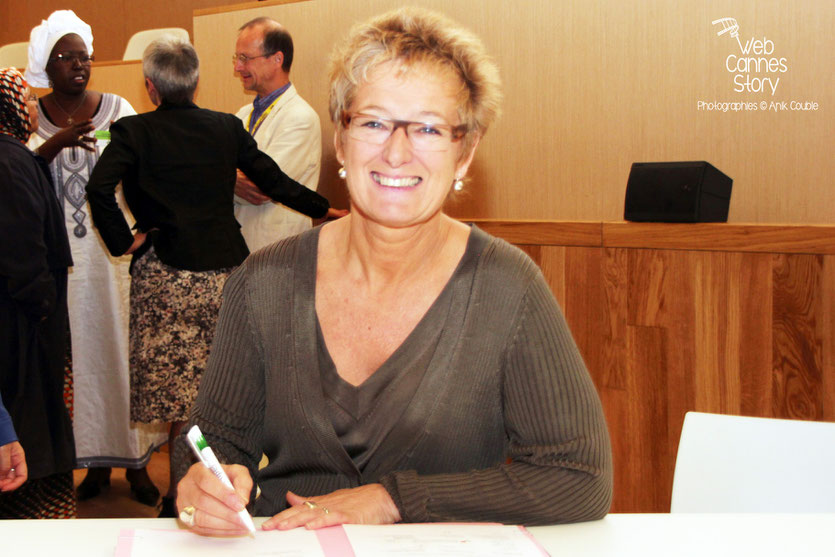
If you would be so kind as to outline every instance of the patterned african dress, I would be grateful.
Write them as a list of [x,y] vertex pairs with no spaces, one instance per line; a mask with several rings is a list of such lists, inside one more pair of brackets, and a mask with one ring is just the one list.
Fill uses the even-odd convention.
[[[49,164],[58,197],[63,201],[66,225],[75,264],[69,275],[68,293],[74,396],[74,429],[78,467],[108,466],[138,468],[146,464],[153,450],[168,439],[163,428],[131,423],[129,413],[130,392],[128,355],[129,277],[130,256],[116,258],[109,255],[91,220],[84,188],[105,144],[99,140],[95,153],[72,147],[65,149]],[[124,116],[137,113],[126,100],[116,95],[104,93],[92,121],[96,130],[107,130],[112,122]],[[33,151],[60,130],[45,114],[43,107],[39,105],[40,127],[27,144]]]

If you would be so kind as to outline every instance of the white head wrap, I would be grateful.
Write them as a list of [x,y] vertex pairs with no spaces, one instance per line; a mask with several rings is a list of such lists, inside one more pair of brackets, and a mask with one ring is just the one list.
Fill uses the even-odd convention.
[[68,34],[76,34],[80,36],[85,44],[88,54],[93,55],[93,37],[91,27],[83,21],[71,10],[59,10],[54,12],[31,31],[28,52],[28,63],[25,73],[25,78],[30,85],[34,87],[44,88],[49,87],[49,79],[46,73],[46,66],[55,44],[64,36]]

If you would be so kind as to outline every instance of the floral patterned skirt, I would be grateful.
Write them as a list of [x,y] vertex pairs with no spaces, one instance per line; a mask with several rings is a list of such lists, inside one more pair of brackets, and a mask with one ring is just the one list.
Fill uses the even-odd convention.
[[221,304],[222,289],[231,269],[198,272],[178,269],[162,263],[152,248],[133,264],[130,294],[130,371],[131,379],[130,412],[132,421],[144,423],[167,423],[187,420],[206,366]]

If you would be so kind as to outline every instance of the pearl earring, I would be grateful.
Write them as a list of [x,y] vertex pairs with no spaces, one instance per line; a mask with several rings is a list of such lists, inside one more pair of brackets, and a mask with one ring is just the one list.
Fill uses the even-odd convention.
[[454,181],[453,185],[453,189],[456,191],[461,191],[463,188],[463,180],[459,178],[458,178]]
[[344,167],[340,167],[339,171],[338,169],[338,174],[339,178],[343,179],[344,181],[345,177],[346,179],[347,173]]

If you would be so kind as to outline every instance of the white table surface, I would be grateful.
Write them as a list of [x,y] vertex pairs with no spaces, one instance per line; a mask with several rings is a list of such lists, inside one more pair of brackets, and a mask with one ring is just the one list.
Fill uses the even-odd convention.
[[835,513],[818,514],[611,514],[599,521],[568,525],[528,528],[552,557],[575,555],[586,557],[616,556],[621,557],[675,557],[684,556],[717,557],[767,556],[786,557],[835,556]]
[[[667,557],[680,556],[777,556],[782,557],[835,556],[835,514],[612,514],[599,521],[578,524],[528,528],[552,557],[569,556]],[[0,554],[11,557],[48,555],[58,557],[112,557],[119,531],[126,528],[178,528],[177,521],[173,519],[78,519],[69,520],[0,520]]]

